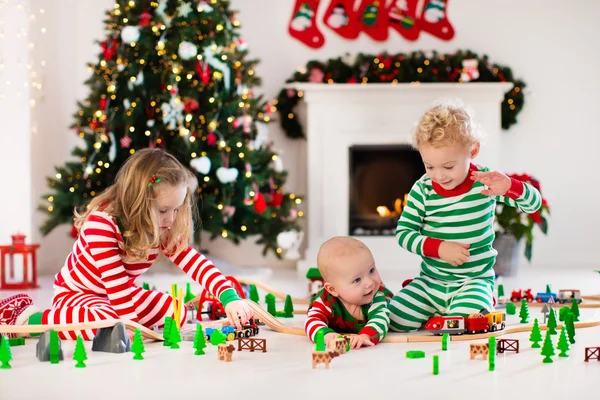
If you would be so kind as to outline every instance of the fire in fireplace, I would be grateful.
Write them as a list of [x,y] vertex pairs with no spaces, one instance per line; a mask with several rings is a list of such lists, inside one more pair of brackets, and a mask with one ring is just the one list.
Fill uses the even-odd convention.
[[413,184],[426,172],[419,153],[408,145],[356,145],[349,148],[350,172],[349,205],[349,235],[356,236],[394,236],[398,219],[406,202],[407,196]]

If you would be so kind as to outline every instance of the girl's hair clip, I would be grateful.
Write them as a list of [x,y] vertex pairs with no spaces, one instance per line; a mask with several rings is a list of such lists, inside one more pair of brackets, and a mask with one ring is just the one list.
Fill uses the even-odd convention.
[[161,181],[161,179],[156,177],[156,174],[154,174],[149,180],[148,187],[154,187],[152,186],[156,183],[160,183]]

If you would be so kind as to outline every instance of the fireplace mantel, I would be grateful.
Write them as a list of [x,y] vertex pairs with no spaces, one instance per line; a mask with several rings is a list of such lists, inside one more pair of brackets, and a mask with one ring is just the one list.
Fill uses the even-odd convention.
[[[316,257],[320,244],[334,236],[349,236],[349,147],[355,145],[406,144],[420,116],[438,100],[445,99],[462,103],[472,111],[476,122],[485,133],[482,149],[475,162],[494,168],[501,167],[501,106],[505,93],[513,87],[512,83],[443,83],[393,84],[380,83],[362,84],[335,84],[291,83],[286,87],[302,91],[306,106],[307,163],[308,167],[307,214],[308,221],[307,246],[304,258],[298,262],[298,274],[303,277],[309,268],[316,265]],[[360,240],[370,247],[380,270],[384,275],[398,271],[417,270],[420,258],[400,248],[393,236],[359,236]],[[392,176],[389,184],[393,184]]]

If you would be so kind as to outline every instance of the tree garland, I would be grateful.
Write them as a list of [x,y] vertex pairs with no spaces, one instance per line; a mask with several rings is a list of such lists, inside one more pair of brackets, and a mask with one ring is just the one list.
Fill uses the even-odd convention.
[[[487,55],[479,56],[470,50],[460,51],[450,54],[426,53],[418,50],[409,54],[401,53],[392,55],[387,53],[376,55],[360,53],[356,56],[347,55],[325,61],[310,60],[304,68],[299,68],[286,83],[297,82],[363,84],[369,83],[470,82],[514,82],[514,87],[505,96],[501,109],[502,128],[507,129],[517,122],[517,116],[524,104],[524,82],[513,77],[512,71],[509,67],[489,63]],[[288,138],[305,138],[303,130],[294,110],[304,94],[293,89],[281,89],[276,102],[280,123]]]

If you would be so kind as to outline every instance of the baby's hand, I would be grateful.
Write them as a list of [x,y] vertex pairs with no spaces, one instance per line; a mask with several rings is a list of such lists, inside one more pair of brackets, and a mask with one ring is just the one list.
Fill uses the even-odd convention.
[[468,244],[452,242],[445,241],[440,244],[439,250],[439,257],[453,266],[457,266],[461,265],[467,261],[469,256],[469,252],[468,249],[470,245]]
[[329,332],[331,333],[327,333],[324,337],[325,345],[326,348],[330,348],[331,341],[332,342],[336,342],[334,341],[338,338],[339,334],[334,332]]
[[363,346],[373,346],[374,344],[369,336],[365,334],[359,334],[361,335],[356,335],[351,337],[350,340],[350,346],[352,350],[358,349]]
[[253,311],[247,303],[241,300],[236,300],[226,304],[225,311],[230,322],[238,329],[242,329],[241,324],[246,324],[253,315]]

